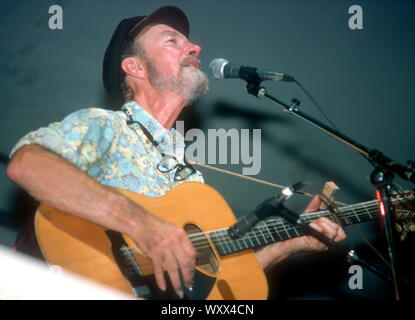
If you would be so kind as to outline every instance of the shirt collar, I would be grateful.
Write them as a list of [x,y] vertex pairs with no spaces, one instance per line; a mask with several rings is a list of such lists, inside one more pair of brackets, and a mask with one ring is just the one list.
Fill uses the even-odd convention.
[[133,120],[138,122],[145,127],[152,136],[154,140],[159,144],[161,151],[167,154],[175,156],[182,163],[184,156],[184,139],[182,135],[173,128],[169,130],[165,128],[148,112],[135,101],[131,100],[125,103],[122,107],[122,109],[127,110],[130,115],[131,113]]

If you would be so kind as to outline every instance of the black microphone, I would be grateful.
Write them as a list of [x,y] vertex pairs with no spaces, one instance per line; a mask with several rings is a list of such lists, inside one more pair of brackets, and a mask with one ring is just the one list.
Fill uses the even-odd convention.
[[253,81],[251,80],[260,81],[268,80],[277,81],[286,81],[291,82],[295,81],[294,77],[290,75],[271,71],[264,70],[252,67],[242,66],[235,64],[229,63],[226,59],[218,58],[211,61],[209,65],[209,69],[211,74],[217,79],[234,78],[238,78],[242,79],[246,81]]
[[240,237],[247,232],[259,222],[271,216],[276,215],[283,207],[283,202],[290,198],[296,190],[300,189],[303,185],[303,183],[299,182],[292,186],[284,188],[278,196],[272,197],[266,200],[259,205],[254,212],[249,213],[245,215],[234,224],[228,229],[228,233],[233,240]]

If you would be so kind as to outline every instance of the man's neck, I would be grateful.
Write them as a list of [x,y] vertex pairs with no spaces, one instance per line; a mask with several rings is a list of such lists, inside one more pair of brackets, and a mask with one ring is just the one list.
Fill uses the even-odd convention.
[[144,109],[152,115],[162,126],[168,130],[172,128],[176,120],[186,104],[186,101],[181,97],[176,94],[172,93],[167,93],[158,91],[148,92],[150,91],[146,91],[135,94],[133,99]]

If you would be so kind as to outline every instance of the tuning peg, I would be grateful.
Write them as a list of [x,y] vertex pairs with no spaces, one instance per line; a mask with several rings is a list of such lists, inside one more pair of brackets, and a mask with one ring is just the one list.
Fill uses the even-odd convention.
[[401,233],[403,230],[400,224],[399,223],[395,223],[395,230],[399,233]]
[[402,225],[398,223],[395,223],[395,230],[399,233],[401,233],[400,237],[400,241],[404,241],[406,238],[409,232],[414,232],[415,230],[415,223],[411,223],[403,222]]

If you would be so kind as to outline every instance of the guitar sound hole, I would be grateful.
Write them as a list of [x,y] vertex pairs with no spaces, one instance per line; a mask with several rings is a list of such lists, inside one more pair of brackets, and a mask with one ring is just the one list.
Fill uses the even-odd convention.
[[[196,265],[200,268],[209,273],[214,273],[218,272],[219,268],[219,262],[208,240],[201,229],[197,226],[193,224],[185,224],[184,229],[187,233],[197,253]],[[195,235],[192,237],[191,235]]]

